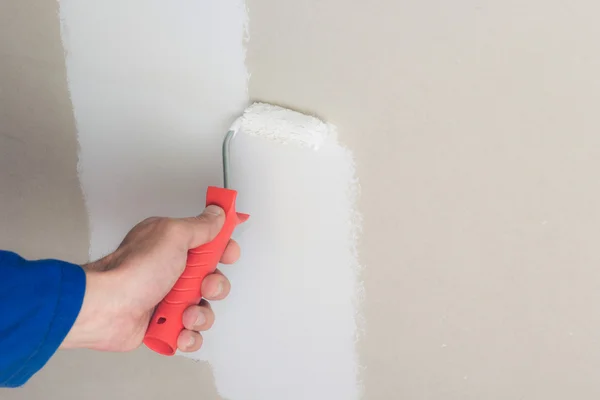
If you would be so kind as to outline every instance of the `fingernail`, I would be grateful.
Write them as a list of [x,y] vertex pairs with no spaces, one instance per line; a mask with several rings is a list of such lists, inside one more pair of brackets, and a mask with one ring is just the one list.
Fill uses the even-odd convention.
[[220,216],[222,212],[222,209],[219,207],[214,205],[210,205],[206,207],[203,213],[212,215],[216,216]]
[[188,341],[187,348],[191,348],[194,344],[195,343],[195,339],[194,336],[190,336],[189,340]]
[[223,291],[224,287],[224,286],[223,282],[219,282],[216,289],[213,293],[213,297],[219,296]]
[[205,317],[204,313],[200,312],[195,322],[195,326],[198,327],[200,327],[204,325],[206,321],[206,317]]

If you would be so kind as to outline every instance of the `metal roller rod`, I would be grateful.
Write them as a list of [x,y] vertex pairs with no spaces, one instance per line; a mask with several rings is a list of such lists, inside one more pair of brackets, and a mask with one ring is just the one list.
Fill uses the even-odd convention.
[[223,182],[224,188],[229,189],[230,187],[230,152],[231,142],[234,136],[235,136],[236,130],[229,130],[227,133],[223,142],[222,150],[223,168]]

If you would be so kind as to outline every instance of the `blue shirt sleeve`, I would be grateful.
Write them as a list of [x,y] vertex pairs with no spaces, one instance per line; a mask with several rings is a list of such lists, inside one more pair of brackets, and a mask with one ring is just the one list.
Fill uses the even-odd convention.
[[43,367],[59,347],[74,323],[81,308],[85,291],[86,280],[85,273],[80,266],[57,260],[47,260],[29,261],[12,252],[0,251],[0,387],[15,387],[23,385],[33,375]]

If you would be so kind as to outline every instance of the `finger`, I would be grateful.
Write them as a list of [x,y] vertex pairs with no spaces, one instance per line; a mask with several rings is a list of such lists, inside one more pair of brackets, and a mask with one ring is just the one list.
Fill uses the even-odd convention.
[[231,285],[228,279],[218,271],[214,271],[216,272],[206,276],[202,283],[202,291],[203,297],[209,300],[220,300],[225,298],[229,293]]
[[197,332],[192,331],[185,329],[179,334],[177,343],[178,349],[184,352],[191,352],[199,350],[203,343],[203,339],[201,335]]
[[232,264],[236,262],[240,257],[240,252],[241,252],[239,244],[233,239],[229,241],[229,242],[221,258],[220,262],[224,264]]
[[181,219],[186,223],[188,239],[188,248],[194,248],[209,242],[215,238],[223,226],[225,221],[225,212],[218,206],[211,205],[206,207],[202,214],[196,217]]
[[205,331],[211,328],[215,319],[215,315],[207,301],[203,300],[200,304],[188,307],[183,314],[183,324],[186,329],[199,332],[200,331]]

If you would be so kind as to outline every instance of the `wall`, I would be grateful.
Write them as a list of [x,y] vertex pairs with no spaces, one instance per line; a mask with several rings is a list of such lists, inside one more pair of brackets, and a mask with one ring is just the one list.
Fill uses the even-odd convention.
[[596,111],[600,95],[597,73],[600,60],[596,2],[526,1],[399,1],[379,0],[368,2],[326,1],[278,2],[267,0],[249,0],[251,44],[248,51],[251,97],[315,111],[339,127],[342,141],[354,149],[362,191],[360,206],[364,219],[360,261],[365,265],[367,336],[360,344],[367,399],[538,399],[597,398],[600,393],[596,372],[600,363],[599,332],[600,236],[599,137],[600,114]]
[[[600,94],[596,77],[600,56],[595,42],[597,5],[589,0],[570,3],[533,0],[501,2],[376,2],[355,4],[341,1],[281,3],[263,0],[248,0],[252,42],[248,54],[251,96],[317,112],[339,126],[342,139],[354,149],[362,185],[361,207],[365,225],[360,249],[367,292],[365,308],[368,325],[366,338],[360,343],[367,399],[418,399],[597,398],[600,388],[594,373],[600,363],[598,348],[598,225],[598,114],[594,111]],[[12,231],[2,236],[3,247],[15,248],[32,257],[51,254],[78,261],[86,258],[85,213],[75,177],[75,134],[66,90],[55,3],[44,4],[24,0],[1,5],[0,43],[2,122],[0,156],[2,184],[15,189],[1,192],[2,219]],[[217,399],[208,367],[181,358],[165,360],[141,350],[129,356],[70,352],[61,354],[23,390],[0,392],[1,399],[50,399],[115,398],[184,396]],[[170,371],[169,379],[158,383],[155,377]],[[26,142],[9,139],[7,133]],[[196,379],[194,388],[185,383]]]

